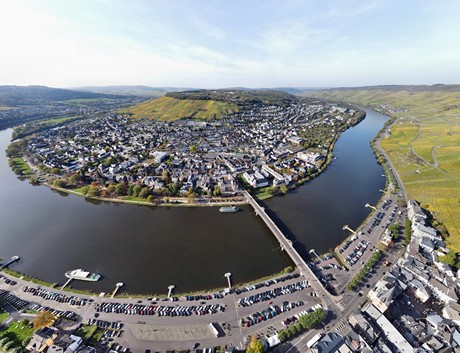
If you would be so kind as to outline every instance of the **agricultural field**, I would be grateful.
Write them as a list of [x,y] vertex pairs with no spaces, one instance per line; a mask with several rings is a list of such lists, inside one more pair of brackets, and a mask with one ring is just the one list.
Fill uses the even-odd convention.
[[446,226],[450,235],[446,240],[453,251],[460,252],[460,86],[440,86],[387,87],[319,91],[305,94],[314,97],[347,102],[370,107],[396,119],[389,136],[382,139],[380,144],[397,170],[405,186],[408,198],[418,200],[422,206],[434,214],[436,218]]
[[172,121],[184,118],[192,118],[208,120],[219,118],[224,114],[228,114],[238,111],[237,105],[213,100],[198,100],[178,99],[164,96],[156,99],[146,101],[131,107],[123,109],[122,112],[131,114],[136,118],[148,118],[163,121]]

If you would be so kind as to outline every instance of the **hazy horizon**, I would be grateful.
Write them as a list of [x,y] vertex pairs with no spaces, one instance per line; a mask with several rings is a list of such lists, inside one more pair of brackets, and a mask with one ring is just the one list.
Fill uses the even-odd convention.
[[34,0],[20,0],[6,3],[0,17],[0,27],[4,49],[0,55],[0,85],[45,85],[50,87],[71,88],[87,86],[140,85],[155,87],[231,88],[236,87],[261,88],[297,87],[306,88],[352,87],[382,85],[453,84],[460,81],[458,66],[460,59],[460,48],[455,46],[460,30],[457,25],[460,20],[460,2],[451,0],[441,2],[419,1],[373,0],[364,3],[358,0],[321,2],[307,1],[256,1],[248,4],[242,1],[190,2],[181,0],[167,2],[142,0],[132,1],[84,0],[80,1]]

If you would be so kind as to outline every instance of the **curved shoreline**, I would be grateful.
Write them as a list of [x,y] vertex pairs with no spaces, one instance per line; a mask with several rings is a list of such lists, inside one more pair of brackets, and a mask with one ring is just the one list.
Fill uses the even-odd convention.
[[[226,202],[188,203],[189,198],[177,199],[178,203],[168,203],[154,204],[148,201],[144,201],[128,200],[108,198],[98,197],[89,197],[70,189],[60,188],[43,182],[43,185],[47,186],[51,189],[60,192],[82,196],[86,198],[98,201],[109,202],[122,203],[145,206],[180,207],[209,207],[232,204],[247,204],[247,201],[237,201],[231,200]],[[310,177],[300,180],[288,188],[290,190],[302,185],[306,182],[312,180],[318,176],[320,176],[323,171],[325,171],[332,161],[333,159],[333,151],[336,143],[341,134],[351,127],[356,126],[350,126],[339,134],[336,135],[334,139],[330,144],[326,160],[319,170]],[[255,279],[249,283],[257,283],[264,279]],[[363,120],[367,116],[364,114],[357,124]],[[269,198],[283,193],[279,192],[276,194],[270,195]],[[274,275],[269,275],[268,278],[275,277],[280,274],[276,274]],[[186,203],[180,201],[188,201]],[[198,291],[199,294],[202,291]]]

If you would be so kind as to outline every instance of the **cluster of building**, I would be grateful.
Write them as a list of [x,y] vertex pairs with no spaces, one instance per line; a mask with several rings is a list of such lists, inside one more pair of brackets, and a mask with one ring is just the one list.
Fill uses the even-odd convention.
[[232,196],[239,190],[234,176],[242,173],[248,183],[254,187],[287,185],[311,169],[317,168],[319,162],[325,158],[329,146],[317,146],[307,150],[302,147],[304,140],[302,136],[307,129],[327,126],[333,134],[350,123],[350,119],[359,113],[351,109],[333,105],[297,103],[286,107],[259,104],[241,108],[239,112],[211,121],[198,121],[183,119],[171,123],[146,120],[135,120],[126,116],[114,115],[72,123],[62,127],[45,131],[28,139],[28,160],[34,164],[40,163],[68,174],[79,172],[102,184],[106,184],[111,181],[116,182],[136,183],[161,192],[168,184],[177,183],[182,195],[193,189],[210,195],[217,186],[222,196]]
[[29,352],[36,353],[40,352],[55,353],[95,353],[98,351],[93,347],[84,345],[82,337],[66,333],[55,327],[45,327],[45,328],[35,331],[29,343],[25,349]]
[[11,106],[6,109],[0,109],[0,127],[16,126],[20,124],[47,119],[54,119],[63,117],[82,116],[90,116],[98,113],[110,111],[134,104],[141,100],[138,98],[131,97],[127,98],[122,97],[114,99],[80,100],[56,101],[39,101],[34,104],[31,101],[30,104],[23,104]]
[[444,255],[446,250],[443,241],[434,228],[426,224],[426,216],[416,201],[408,201],[408,216],[411,221],[412,238],[404,256],[384,274],[383,278],[369,291],[367,304],[348,318],[348,322],[342,324],[338,331],[329,334],[312,347],[311,353],[353,352],[402,353],[443,353],[460,352],[460,308],[458,293],[460,286],[460,279],[448,265],[439,261],[439,257]]

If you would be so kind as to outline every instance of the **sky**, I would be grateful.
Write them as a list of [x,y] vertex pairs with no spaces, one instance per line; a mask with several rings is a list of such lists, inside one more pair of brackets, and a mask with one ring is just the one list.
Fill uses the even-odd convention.
[[460,83],[460,0],[238,0],[2,0],[0,8],[0,85],[30,85],[35,84],[59,87],[118,85],[144,85],[162,87],[222,88],[227,87],[331,87],[391,84],[415,84]]

